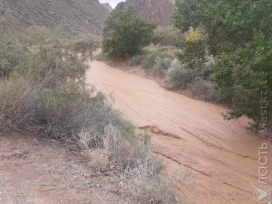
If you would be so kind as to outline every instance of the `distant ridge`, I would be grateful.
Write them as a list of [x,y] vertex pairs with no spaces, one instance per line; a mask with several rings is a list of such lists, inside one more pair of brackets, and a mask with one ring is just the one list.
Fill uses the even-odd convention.
[[10,10],[13,16],[15,16],[19,22],[19,24],[22,28],[26,28],[37,25],[40,26],[44,26],[52,30],[59,26],[62,27],[66,34],[73,36],[86,36],[101,37],[102,30],[104,25],[104,23],[109,14],[109,12],[104,6],[100,4],[98,0],[0,0],[4,10]]
[[149,21],[158,23],[162,26],[168,26],[172,24],[171,20],[172,14],[173,13],[175,9],[174,0],[127,0],[124,2],[118,3],[115,9],[117,9],[121,10],[131,4],[135,6],[136,10],[140,13]]

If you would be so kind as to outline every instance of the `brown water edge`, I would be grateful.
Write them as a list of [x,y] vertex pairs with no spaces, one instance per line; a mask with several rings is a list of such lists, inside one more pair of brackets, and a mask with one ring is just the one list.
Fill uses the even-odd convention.
[[[251,183],[258,187],[258,180],[259,176],[258,171],[259,166],[258,159],[258,149],[264,142],[268,144],[268,157],[272,159],[272,146],[271,142],[245,129],[249,120],[244,117],[237,120],[225,121],[220,113],[227,112],[225,108],[204,102],[195,100],[164,89],[153,81],[136,76],[111,67],[102,62],[94,61],[90,63],[91,68],[87,71],[86,82],[91,84],[94,83],[99,90],[107,94],[112,94],[115,100],[114,108],[121,110],[127,118],[132,120],[139,128],[147,130],[151,132],[152,140],[157,152],[163,157],[169,166],[178,168],[185,157],[184,167],[192,170],[198,174],[196,181],[196,185],[193,190],[185,190],[186,202],[192,203],[217,204],[256,204],[253,194],[254,190]],[[272,172],[271,161],[268,165],[269,172]]]

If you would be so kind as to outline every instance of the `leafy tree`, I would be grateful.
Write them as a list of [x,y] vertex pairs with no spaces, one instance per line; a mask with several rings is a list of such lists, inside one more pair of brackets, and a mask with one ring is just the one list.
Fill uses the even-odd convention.
[[[208,53],[214,55],[215,59],[214,70],[214,80],[217,84],[217,86],[222,92],[226,92],[237,86],[242,87],[244,90],[239,93],[243,95],[244,100],[239,100],[233,97],[230,106],[231,110],[224,116],[228,119],[238,118],[245,114],[255,122],[254,128],[259,129],[271,129],[272,125],[271,119],[272,111],[270,104],[270,99],[272,95],[272,53],[271,49],[272,45],[272,0],[230,0],[226,1],[218,0],[176,0],[176,10],[173,16],[174,25],[184,32],[190,29],[190,27],[195,28],[199,27],[203,28],[206,34],[205,43],[207,47]],[[259,102],[264,99],[268,102]]]
[[9,77],[10,73],[17,67],[21,65],[21,61],[25,56],[26,49],[14,40],[13,41],[15,27],[17,24],[16,19],[12,16],[10,12],[4,8],[4,2],[0,2],[0,79],[4,77]]
[[156,25],[152,23],[147,22],[138,16],[135,9],[131,5],[124,10],[113,11],[107,20],[103,32],[103,36],[104,38],[102,43],[103,47],[103,52],[108,53],[108,56],[114,58],[124,58],[129,56],[133,56],[139,52],[143,47],[148,45],[152,42],[156,44],[160,39],[160,37],[154,34],[154,29],[156,29]]
[[191,28],[187,34],[186,32],[185,40],[184,38],[181,42],[181,51],[176,52],[176,57],[184,64],[186,68],[191,69],[202,69],[204,65],[206,52],[205,51],[205,46],[204,42],[205,36],[203,35],[196,29]]

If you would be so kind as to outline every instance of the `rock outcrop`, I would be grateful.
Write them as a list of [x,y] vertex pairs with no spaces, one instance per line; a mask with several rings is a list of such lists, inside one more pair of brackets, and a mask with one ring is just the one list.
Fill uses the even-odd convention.
[[114,10],[109,3],[101,3],[104,7],[108,9],[109,12],[110,10],[110,12]]
[[174,4],[174,0],[127,0],[124,2],[118,3],[115,9],[119,9],[121,10],[131,4],[135,7],[137,11],[143,15],[148,21],[159,23],[162,26],[168,26],[172,24],[171,19],[172,13],[174,12],[175,8]]

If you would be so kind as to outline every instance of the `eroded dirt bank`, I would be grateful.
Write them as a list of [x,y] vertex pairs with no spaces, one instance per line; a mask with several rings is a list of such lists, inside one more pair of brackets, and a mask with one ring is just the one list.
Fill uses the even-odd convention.
[[113,174],[108,175],[99,173],[92,166],[90,158],[83,154],[85,152],[73,151],[70,146],[66,146],[62,142],[34,137],[21,135],[23,134],[14,134],[0,135],[0,204],[107,204],[111,203],[118,204],[134,204],[135,202],[122,194],[119,194],[120,185],[119,184],[120,179]]
[[[269,147],[268,153],[272,159],[272,143],[244,129],[248,121],[245,117],[238,120],[226,121],[223,119],[221,113],[227,111],[224,108],[211,104],[196,100],[165,90],[153,81],[136,76],[113,68],[102,62],[94,61],[90,63],[91,68],[87,74],[87,83],[95,83],[97,88],[107,94],[112,94],[115,100],[115,108],[119,109],[141,129],[145,129],[152,133],[152,140],[156,148],[156,151],[164,157],[169,166],[177,168],[185,157],[185,166],[193,170],[199,175],[196,181],[197,185],[193,190],[187,190],[185,193],[187,197],[186,201],[191,203],[212,204],[256,204],[253,195],[254,190],[250,183],[258,186],[258,149],[265,141]],[[272,174],[272,160],[268,165],[269,170]]]

